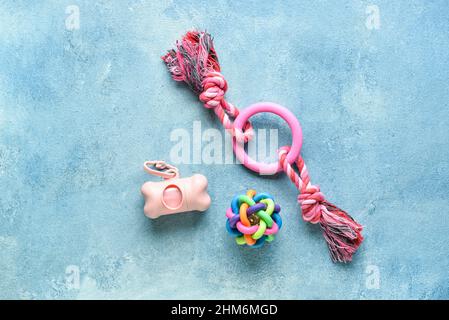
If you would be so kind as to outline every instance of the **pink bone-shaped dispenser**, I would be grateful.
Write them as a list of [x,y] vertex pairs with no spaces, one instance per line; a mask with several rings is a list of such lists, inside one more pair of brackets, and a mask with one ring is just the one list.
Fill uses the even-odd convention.
[[[168,171],[164,172],[153,170],[148,167],[148,161],[144,166],[145,170],[151,174],[157,175],[162,177],[167,180],[156,182],[148,181],[140,188],[145,201],[144,212],[146,216],[152,219],[160,217],[158,216],[191,211],[204,211],[208,209],[211,203],[211,199],[207,191],[208,182],[206,177],[200,174],[196,174],[190,177],[179,179],[177,169],[173,167]],[[151,164],[154,165],[153,161]]]

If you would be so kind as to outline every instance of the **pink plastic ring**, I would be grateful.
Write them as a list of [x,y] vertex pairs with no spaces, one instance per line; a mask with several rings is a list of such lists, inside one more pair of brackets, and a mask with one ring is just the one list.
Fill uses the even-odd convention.
[[299,156],[302,144],[302,130],[298,120],[288,109],[278,104],[267,102],[260,102],[252,105],[244,109],[234,121],[234,129],[236,134],[233,140],[233,148],[237,158],[243,165],[249,169],[258,173],[267,175],[277,173],[283,170],[279,163],[272,163],[268,164],[258,162],[249,157],[244,148],[243,133],[242,129],[243,127],[250,117],[258,113],[267,112],[276,114],[285,120],[288,124],[292,133],[292,145],[286,157],[286,161],[291,164],[293,164]]

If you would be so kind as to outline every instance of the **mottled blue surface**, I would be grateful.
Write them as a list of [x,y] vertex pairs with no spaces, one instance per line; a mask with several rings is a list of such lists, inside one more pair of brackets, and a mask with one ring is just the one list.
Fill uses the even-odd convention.
[[[177,1],[0,1],[0,298],[85,298],[240,298],[449,299],[449,9],[447,1],[265,1]],[[179,165],[184,177],[199,171],[208,175],[213,204],[205,214],[190,213],[151,221],[143,216],[143,201],[139,191],[141,184],[151,178],[142,171],[142,161],[157,158],[167,159],[172,146],[169,132],[180,127],[191,131],[193,121],[200,120],[203,129],[221,127],[185,87],[172,81],[159,58],[185,31],[193,27],[204,28],[213,34],[220,60],[230,87],[227,98],[242,108],[254,102],[268,100],[285,105],[300,118],[304,133],[303,154],[314,182],[319,184],[328,198],[352,214],[363,226],[366,239],[351,265],[332,264],[319,228],[301,221],[294,188],[283,175],[276,179],[260,178],[235,165]],[[273,194],[281,205],[284,227],[274,242],[256,251],[238,247],[224,229],[224,214],[233,195],[250,187]],[[273,117],[255,117],[255,127],[279,127],[283,142],[290,140],[285,124]],[[67,5],[80,6],[80,30],[66,30]],[[380,29],[366,27],[366,8],[373,3],[379,7]],[[76,270],[80,271],[80,284],[76,285]]]

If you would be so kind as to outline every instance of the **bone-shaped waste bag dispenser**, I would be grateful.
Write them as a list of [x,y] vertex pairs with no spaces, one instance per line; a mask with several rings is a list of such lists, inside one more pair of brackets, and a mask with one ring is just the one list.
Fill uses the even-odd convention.
[[193,211],[204,211],[208,209],[211,203],[211,199],[207,191],[208,182],[206,177],[200,174],[196,174],[190,177],[180,178],[178,169],[161,161],[148,161],[144,163],[144,169],[149,173],[164,178],[164,181],[153,182],[149,181],[142,185],[141,191],[145,201],[144,212],[147,217],[154,219],[164,215]]

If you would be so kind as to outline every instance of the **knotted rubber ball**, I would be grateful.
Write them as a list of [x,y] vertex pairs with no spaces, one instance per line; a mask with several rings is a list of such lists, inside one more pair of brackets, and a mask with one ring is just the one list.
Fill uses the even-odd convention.
[[254,190],[250,190],[244,195],[236,195],[231,202],[231,207],[227,210],[226,215],[227,219],[226,224],[226,229],[234,237],[238,245],[248,245],[254,248],[261,247],[266,242],[270,242],[274,240],[274,236],[280,229],[282,225],[282,220],[279,214],[281,209],[279,205],[274,203],[274,198],[270,195],[266,193],[258,193]]

